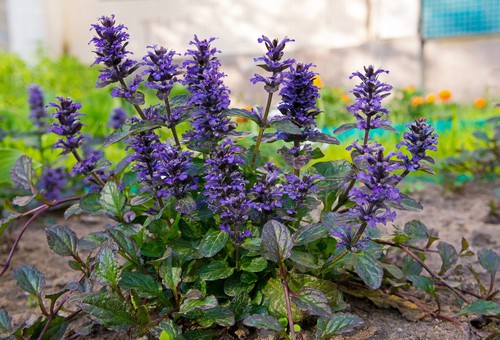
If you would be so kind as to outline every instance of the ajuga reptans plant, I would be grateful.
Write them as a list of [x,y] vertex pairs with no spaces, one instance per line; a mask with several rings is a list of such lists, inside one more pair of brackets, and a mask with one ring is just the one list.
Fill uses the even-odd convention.
[[[251,81],[255,86],[263,83],[268,102],[249,111],[230,107],[229,90],[225,85],[215,38],[194,38],[182,64],[174,63],[178,53],[158,45],[148,47],[141,62],[132,59],[127,47],[129,36],[124,25],[116,23],[114,16],[102,16],[92,27],[96,58],[94,65],[101,65],[97,87],[113,85],[112,96],[125,99],[137,113],[123,122],[121,113],[115,113],[113,131],[104,141],[102,146],[121,145],[127,150],[126,158],[114,165],[104,159],[100,150],[85,148],[83,105],[64,97],[56,97],[50,131],[60,137],[54,147],[75,158],[72,176],[87,179],[87,190],[75,197],[56,198],[58,178],[54,171],[41,176],[53,191],[39,190],[33,185],[34,171],[30,158],[22,156],[11,171],[13,182],[26,191],[26,196],[14,199],[17,209],[1,221],[2,229],[20,217],[29,217],[22,230],[51,208],[73,202],[65,211],[66,223],[46,228],[48,244],[55,254],[69,258],[68,265],[75,273],[74,280],[55,292],[46,291],[42,272],[30,265],[17,266],[12,273],[20,288],[34,296],[42,312],[36,323],[13,324],[6,311],[0,311],[0,333],[9,337],[62,338],[65,333],[87,334],[99,326],[134,337],[177,339],[230,337],[237,330],[269,329],[282,338],[296,339],[307,335],[318,340],[353,330],[363,322],[360,317],[348,312],[342,294],[369,295],[414,304],[435,318],[459,323],[457,313],[491,315],[499,310],[494,281],[500,257],[490,249],[477,252],[480,265],[489,273],[489,285],[480,280],[476,268],[470,267],[479,289],[449,281],[448,275],[462,256],[472,255],[465,240],[459,253],[451,244],[438,240],[437,235],[420,222],[413,220],[400,227],[395,218],[398,210],[420,210],[422,205],[399,190],[398,184],[415,171],[431,171],[433,160],[429,152],[437,149],[437,135],[423,117],[410,124],[396,150],[390,150],[371,137],[372,130],[381,129],[394,133],[383,101],[393,88],[378,78],[387,77],[388,71],[370,66],[353,73],[355,103],[347,108],[357,122],[338,127],[336,134],[352,129],[360,130],[360,138],[347,145],[353,159],[322,160],[321,144],[339,145],[337,137],[319,131],[315,118],[322,114],[315,104],[319,96],[312,64],[296,62],[286,56],[285,46],[294,40],[258,38],[265,46],[265,55],[254,59],[267,75],[256,74]],[[101,230],[79,238],[72,230],[70,217],[79,214],[106,215]],[[233,116],[242,116],[258,126],[258,134],[250,139],[240,132]],[[438,272],[425,264],[425,257],[428,252],[437,252],[443,262]],[[457,303],[450,314],[441,309],[442,292],[455,296]],[[157,102],[146,106],[141,86],[152,88]],[[171,89],[179,82],[189,93],[172,97]],[[31,210],[21,207],[27,196],[41,203]],[[280,115],[267,119],[274,96]],[[1,274],[7,271],[19,238],[5,260]],[[377,227],[395,224],[393,233],[385,235]],[[265,158],[270,153],[276,162]]]

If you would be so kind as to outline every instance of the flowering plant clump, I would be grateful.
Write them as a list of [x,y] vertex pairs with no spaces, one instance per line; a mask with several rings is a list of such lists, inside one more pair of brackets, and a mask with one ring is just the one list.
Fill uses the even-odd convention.
[[[371,131],[379,129],[393,130],[383,103],[393,87],[378,79],[389,72],[369,66],[351,76],[360,80],[352,92],[356,101],[347,108],[357,121],[337,127],[336,134],[353,129],[361,130],[361,138],[348,145],[353,160],[325,160],[318,143],[339,144],[338,139],[317,129],[316,116],[323,114],[316,105],[319,96],[312,65],[285,58],[285,46],[293,39],[258,39],[268,50],[255,60],[270,76],[255,74],[252,84],[263,83],[267,98],[266,107],[247,110],[230,107],[229,91],[224,82],[214,38],[202,39],[195,36],[182,64],[173,63],[177,53],[162,46],[151,46],[141,61],[132,60],[126,48],[129,38],[125,25],[116,23],[114,16],[103,16],[93,25],[96,59],[93,65],[102,65],[97,86],[115,85],[111,96],[124,98],[138,114],[128,118],[122,109],[115,111],[109,124],[115,129],[103,142],[103,147],[122,144],[129,154],[115,165],[103,158],[102,150],[85,148],[83,104],[59,96],[50,106],[54,120],[48,129],[60,138],[53,147],[62,149],[61,155],[76,159],[70,174],[86,180],[87,190],[79,196],[59,198],[65,169],[51,168],[43,172],[40,192],[33,183],[35,174],[31,159],[23,155],[10,172],[14,183],[26,191],[26,196],[16,197],[11,204],[19,207],[1,221],[0,232],[19,217],[30,216],[22,231],[50,208],[73,202],[63,215],[66,219],[79,214],[103,215],[103,230],[78,238],[69,225],[53,225],[46,229],[48,244],[55,254],[67,257],[76,279],[57,292],[46,292],[43,273],[29,264],[16,267],[12,273],[19,287],[35,297],[43,315],[35,322],[13,325],[6,311],[0,311],[0,335],[12,338],[60,339],[70,332],[83,336],[99,326],[134,337],[149,337],[165,339],[220,338],[242,330],[248,336],[257,329],[269,329],[282,338],[301,339],[306,333],[316,339],[327,339],[336,334],[352,331],[362,323],[361,317],[345,312],[343,293],[376,294],[419,307],[434,317],[458,323],[457,317],[441,311],[442,290],[457,297],[459,313],[493,315],[500,307],[494,300],[497,293],[493,284],[499,261],[498,255],[489,249],[478,252],[480,264],[491,276],[488,290],[477,276],[480,294],[447,279],[446,275],[463,256],[472,254],[465,240],[459,253],[452,245],[441,241],[433,248],[438,236],[417,220],[409,222],[403,227],[395,226],[394,234],[382,236],[377,226],[395,222],[397,210],[421,211],[421,204],[398,190],[398,184],[415,171],[432,171],[433,158],[427,153],[437,149],[437,135],[423,117],[410,124],[396,150],[389,150],[372,138]],[[258,125],[258,132],[249,148],[232,117],[244,117]],[[263,158],[262,149],[279,140],[280,165]],[[425,264],[425,253],[438,252],[443,262],[438,273]],[[159,102],[146,108],[141,85],[153,89]],[[172,96],[170,91],[176,82],[185,86],[189,94]],[[45,116],[33,96],[33,117],[37,122]],[[19,239],[9,253],[0,273],[6,273]],[[414,288],[433,298],[434,303],[418,299]],[[33,199],[42,203],[29,211],[21,208]],[[268,120],[273,99],[280,114]],[[177,132],[183,125],[190,128],[183,134]],[[84,319],[73,327],[72,320]]]

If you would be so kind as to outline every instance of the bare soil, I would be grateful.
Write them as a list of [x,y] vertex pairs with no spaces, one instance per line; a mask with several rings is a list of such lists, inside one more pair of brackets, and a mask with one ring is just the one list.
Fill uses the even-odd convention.
[[[430,186],[424,191],[411,194],[425,206],[421,213],[400,212],[396,224],[402,227],[404,223],[413,219],[420,219],[427,227],[438,230],[440,239],[453,245],[460,250],[462,236],[468,240],[472,251],[477,251],[484,248],[490,248],[500,253],[500,224],[493,224],[484,222],[489,213],[488,203],[493,197],[493,186],[489,183],[470,187],[460,194],[445,193],[440,186]],[[8,311],[15,325],[38,313],[38,309],[30,304],[26,295],[16,285],[12,277],[12,268],[22,264],[36,265],[46,276],[46,291],[54,291],[63,287],[67,282],[76,281],[79,275],[67,267],[67,259],[53,254],[47,245],[44,227],[57,223],[70,226],[80,237],[92,232],[102,230],[104,222],[100,219],[92,219],[72,218],[66,221],[57,215],[50,215],[40,223],[31,226],[22,239],[8,271],[0,280],[0,308]],[[470,323],[471,317],[459,316],[460,325],[442,321],[430,317],[419,309],[410,308],[406,310],[392,307],[381,308],[365,298],[359,298],[346,295],[350,311],[364,319],[364,325],[351,334],[334,337],[334,339],[359,340],[367,339],[384,340],[398,339],[415,340],[419,339],[440,340],[452,339],[456,340],[481,339],[480,334],[486,335],[500,326],[493,321],[483,328],[472,330]],[[3,262],[9,248],[5,235],[0,240],[0,261]],[[118,339],[116,334],[104,332],[85,339]],[[13,239],[17,236],[20,226],[11,229],[9,238]],[[476,267],[482,276],[486,277],[482,268]],[[439,268],[440,263],[437,258],[434,268]],[[391,304],[378,301],[379,306]],[[263,339],[267,337],[262,333],[257,337]],[[388,232],[393,226],[387,226]],[[428,305],[432,307],[432,302],[428,301]]]

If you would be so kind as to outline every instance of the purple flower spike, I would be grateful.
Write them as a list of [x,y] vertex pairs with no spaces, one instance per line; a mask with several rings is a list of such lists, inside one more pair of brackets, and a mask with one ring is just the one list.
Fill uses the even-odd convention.
[[[279,92],[282,98],[282,102],[278,107],[279,110],[286,119],[291,121],[297,126],[302,129],[303,133],[302,139],[306,140],[308,136],[312,135],[316,126],[315,118],[320,112],[316,105],[317,99],[319,96],[319,88],[313,84],[313,79],[317,74],[309,70],[313,65],[311,64],[299,64],[294,67],[290,67],[290,71],[286,72],[282,90]],[[287,134],[281,134],[280,138],[287,140]]]
[[188,131],[183,137],[191,141],[208,143],[213,145],[227,136],[229,132],[235,128],[235,124],[230,119],[224,112],[230,105],[229,94],[229,90],[223,83],[223,78],[225,74],[219,71],[220,63],[213,55],[218,52],[215,48],[209,47],[214,38],[207,40],[199,40],[195,35],[195,39],[190,44],[195,45],[198,50],[189,50],[186,54],[193,59],[186,60],[183,66],[187,68],[183,83],[188,86],[188,91],[192,93],[186,105],[194,109],[192,125],[193,130]]
[[323,179],[323,177],[319,175],[303,175],[302,178],[290,173],[285,175],[286,181],[283,186],[283,195],[289,198],[290,201],[289,204],[283,204],[288,215],[292,217],[296,216],[300,208],[304,207],[306,203],[307,198],[318,190],[316,182]]
[[148,76],[147,81],[145,84],[148,88],[156,90],[157,98],[163,101],[167,99],[173,87],[174,83],[178,81],[177,76],[179,73],[179,65],[173,64],[173,57],[179,54],[172,50],[168,51],[165,47],[160,47],[156,46],[147,46],[151,49],[143,59],[143,65],[148,67],[142,73],[142,75]]
[[393,87],[378,80],[378,76],[382,73],[389,73],[388,71],[381,69],[375,70],[373,66],[371,66],[364,67],[365,73],[355,72],[349,77],[351,79],[355,77],[360,78],[361,82],[351,91],[356,98],[355,103],[347,107],[348,111],[357,119],[357,125],[358,129],[367,130],[389,125],[391,122],[382,117],[388,115],[389,111],[382,107],[382,99],[388,96]]
[[278,183],[278,179],[280,174],[280,169],[272,163],[266,163],[262,169],[266,172],[261,175],[250,191],[257,209],[262,213],[269,213],[275,210],[276,207],[282,207],[282,203],[281,200],[283,195],[282,188]]
[[336,246],[339,248],[347,248],[347,249],[355,252],[359,249],[367,249],[367,242],[371,240],[368,236],[359,240],[355,245],[351,245],[359,227],[357,224],[352,226],[342,226],[332,232],[332,236],[338,239]]
[[437,151],[438,135],[434,133],[434,129],[424,118],[420,117],[411,124],[405,125],[411,132],[404,132],[404,141],[397,144],[398,149],[403,145],[410,152],[411,158],[405,155],[400,156],[404,163],[407,171],[415,171],[420,168],[419,161],[424,160],[433,164],[435,160],[426,154],[427,150]]
[[265,77],[258,74],[255,74],[251,81],[254,85],[259,82],[263,82],[265,90],[269,93],[273,93],[277,91],[280,85],[283,81],[283,71],[290,67],[295,61],[291,59],[282,60],[284,54],[283,50],[288,42],[293,42],[294,40],[285,37],[282,41],[275,39],[271,40],[267,37],[263,35],[258,41],[260,43],[264,42],[268,51],[261,57],[254,58],[254,62],[261,62],[263,63],[258,65],[265,70],[272,73],[270,77]]
[[39,186],[44,196],[49,200],[55,200],[60,198],[61,192],[63,188],[68,182],[68,178],[66,170],[62,167],[53,168],[51,167],[44,168],[39,181]]
[[192,176],[191,174],[194,170],[194,165],[191,159],[192,152],[186,151],[182,152],[179,147],[166,144],[159,147],[153,153],[153,155],[157,160],[155,164],[154,181],[157,184],[161,184],[161,189],[157,190],[159,195],[166,199],[167,197],[173,196],[178,199],[185,197],[189,190],[193,190],[197,189],[198,178]]
[[40,128],[44,128],[46,125],[45,119],[49,117],[45,107],[44,102],[44,95],[43,91],[39,85],[33,84],[28,87],[28,95],[29,93],[28,103],[30,107],[30,118],[35,125]]
[[108,124],[111,128],[115,129],[119,128],[125,124],[128,116],[127,113],[122,107],[118,107],[118,108],[113,109]]
[[85,115],[77,111],[81,108],[81,104],[77,102],[73,103],[72,98],[55,97],[59,100],[59,104],[53,102],[48,105],[50,107],[55,107],[56,111],[51,115],[59,121],[51,124],[48,130],[64,138],[59,139],[54,145],[54,148],[60,148],[63,150],[61,154],[66,154],[75,151],[83,142],[85,138],[82,136],[80,131],[83,126],[79,117]]

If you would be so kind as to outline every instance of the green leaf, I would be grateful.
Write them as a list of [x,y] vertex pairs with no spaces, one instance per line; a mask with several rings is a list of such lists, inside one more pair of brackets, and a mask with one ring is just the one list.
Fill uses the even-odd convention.
[[405,276],[418,275],[419,275],[422,270],[422,266],[414,259],[410,256],[406,254],[403,258],[402,265],[402,270]]
[[411,239],[413,241],[427,240],[429,235],[429,233],[427,227],[421,221],[417,220],[414,220],[407,222],[404,227],[404,231]]
[[261,314],[255,314],[245,318],[243,321],[244,326],[252,327],[274,331],[279,333],[284,331],[284,329],[277,319],[269,315]]
[[233,117],[243,117],[255,122],[258,126],[260,123],[257,117],[252,114],[247,110],[243,109],[231,108],[232,109],[227,109],[223,110],[223,114]]
[[[290,259],[291,260],[298,265],[307,269],[318,269],[322,268],[323,262],[323,260],[312,254],[308,252],[302,251],[300,251],[293,249],[291,254]],[[299,270],[303,271],[305,270],[302,270],[299,266]]]
[[395,202],[391,201],[385,201],[384,203],[390,207],[401,210],[418,212],[422,210],[424,208],[423,207],[419,202],[405,194],[401,194],[401,198],[400,203]]
[[135,262],[137,263],[141,263],[141,251],[135,240],[129,237],[122,232],[116,229],[109,229],[108,232],[113,240],[118,244],[119,248]]
[[421,290],[433,296],[435,296],[436,293],[434,284],[431,278],[422,276],[413,275],[409,275],[408,278],[416,288]]
[[122,211],[126,200],[125,196],[118,187],[116,183],[109,180],[105,185],[101,191],[99,201],[102,208],[108,213],[112,216],[122,218]]
[[199,273],[200,277],[206,281],[213,281],[221,279],[227,278],[233,274],[234,268],[229,267],[226,261],[214,261],[209,264],[199,269]]
[[294,244],[298,246],[307,244],[323,238],[329,235],[325,228],[323,224],[317,223],[311,223],[301,226],[293,235],[293,240]]
[[471,303],[463,308],[459,313],[466,314],[473,314],[481,316],[481,315],[492,316],[496,316],[500,315],[500,305],[492,301],[476,300]]
[[478,258],[481,266],[493,277],[494,277],[499,268],[500,264],[500,258],[498,254],[494,251],[490,249],[483,249],[478,252]]
[[81,238],[78,243],[79,249],[84,250],[92,250],[97,248],[102,245],[102,244],[108,240],[108,235],[102,232],[95,232],[87,235]]
[[318,319],[316,329],[316,339],[330,339],[333,335],[337,335],[350,332],[354,330],[357,327],[361,326],[363,322],[361,318],[355,315],[347,313],[338,313],[329,318],[322,317]]
[[229,307],[233,313],[235,318],[235,321],[240,321],[246,317],[250,315],[252,308],[251,304],[251,300],[248,294],[246,293],[242,293],[237,295],[232,299]]
[[26,190],[30,191],[35,194],[32,189],[34,188],[33,179],[34,173],[32,159],[24,155],[16,160],[14,167],[11,168],[9,173],[12,181],[15,186],[20,187]]
[[5,217],[0,219],[0,235],[1,235],[11,222],[16,220],[22,214],[16,213],[12,213]]
[[45,285],[45,280],[43,274],[39,270],[32,266],[26,265],[22,265],[17,267],[13,271],[13,276],[16,281],[18,286],[25,291],[31,294],[36,295],[40,295]]
[[106,327],[116,331],[127,331],[137,325],[135,314],[131,306],[127,304],[116,295],[110,292],[99,292],[86,296],[82,301],[80,306],[83,312],[89,316],[93,321]]
[[11,323],[11,319],[7,312],[3,310],[0,310],[0,337],[4,332],[8,332],[10,331],[12,327]]
[[117,287],[119,281],[121,277],[121,269],[119,266],[114,252],[110,245],[102,248],[100,252],[96,255],[96,267],[95,271],[98,279],[101,283],[110,285],[112,287]]
[[56,315],[51,321],[50,325],[47,328],[43,337],[39,337],[44,328],[48,321],[46,318],[37,328],[31,338],[33,339],[52,340],[57,340],[62,339],[70,323],[63,317]]
[[321,143],[329,144],[338,145],[340,144],[339,140],[333,136],[321,132],[317,132],[311,136],[308,136],[307,141]]
[[328,303],[326,296],[319,290],[315,288],[311,287],[305,287],[296,293],[297,295],[292,296],[292,301],[296,304],[298,308],[308,312],[309,314],[314,315],[325,317],[329,317],[332,315],[332,311]]
[[283,224],[274,220],[270,220],[263,227],[262,233],[261,252],[262,256],[268,260],[277,263],[285,260],[291,255],[291,251],[294,245],[288,228]]
[[160,283],[155,280],[152,276],[145,274],[137,272],[123,272],[122,277],[119,284],[119,286],[128,290],[136,290],[140,297],[151,298],[160,295],[161,291],[161,287]]
[[381,263],[383,269],[393,276],[394,278],[399,279],[403,279],[404,275],[404,274],[400,268],[395,265],[385,263]]
[[179,284],[181,282],[182,268],[177,266],[172,265],[172,258],[170,257],[164,261],[160,267],[159,272],[162,281],[167,287],[173,291],[176,291]]
[[83,211],[80,206],[80,203],[75,203],[65,210],[64,215],[64,219],[68,219],[69,217],[83,213]]
[[311,275],[301,274],[295,274],[291,275],[289,284],[291,289],[294,291],[299,291],[305,287],[309,287],[314,288],[322,292],[326,297],[330,307],[332,311],[337,311],[345,309],[346,307],[342,294],[336,285],[332,281],[328,280],[324,280]]
[[128,137],[131,133],[147,131],[162,126],[156,121],[143,120],[138,123],[130,124],[125,124],[106,137],[103,144],[105,147],[118,142]]
[[240,269],[247,272],[260,272],[266,269],[268,264],[267,260],[261,257],[243,257],[240,262]]
[[194,199],[190,196],[189,195],[177,200],[175,205],[175,209],[180,212],[186,215],[190,215],[192,212],[196,210],[196,203]]
[[438,251],[442,261],[441,269],[440,270],[439,275],[442,275],[455,264],[458,259],[458,254],[456,250],[452,245],[445,242],[440,242],[437,246]]
[[102,209],[100,202],[100,194],[97,192],[92,192],[82,197],[79,203],[80,208],[86,213],[93,214],[97,214],[101,213],[101,209]]
[[255,285],[255,282],[248,282],[248,280],[243,281],[244,277],[242,272],[241,274],[237,272],[237,273],[227,279],[224,283],[224,291],[226,295],[230,296],[235,297],[241,294],[246,294],[251,292]]
[[186,298],[183,302],[180,307],[180,313],[184,313],[184,314],[197,309],[203,310],[207,310],[218,306],[218,304],[217,300],[215,296],[212,295],[205,298]]
[[362,251],[357,253],[352,253],[352,258],[353,266],[356,272],[366,285],[372,289],[378,289],[381,285],[383,274],[383,269],[374,257],[368,253]]
[[292,121],[288,120],[285,120],[281,121],[273,121],[270,125],[278,130],[291,135],[301,135],[303,134],[301,129],[295,124]]
[[24,155],[23,153],[17,150],[13,149],[0,148],[0,159],[2,160],[0,163],[0,184],[12,184],[10,176],[10,171],[15,165],[17,160]]
[[205,235],[201,241],[199,247],[201,254],[205,257],[212,257],[216,254],[222,249],[223,249],[227,242],[229,238],[229,234],[226,232],[221,230],[211,229]]
[[343,160],[334,160],[336,161],[319,162],[312,165],[312,167],[316,169],[317,173],[321,175],[325,178],[324,181],[328,184],[328,188],[331,190],[338,188],[351,176],[353,171],[353,167],[351,163],[347,161]]
[[358,128],[356,123],[347,123],[345,124],[344,124],[335,129],[333,133],[337,135],[350,130]]
[[57,254],[61,256],[76,256],[78,249],[78,239],[74,231],[67,227],[62,226],[58,225],[54,225],[46,228],[46,235],[48,244],[51,250]]

